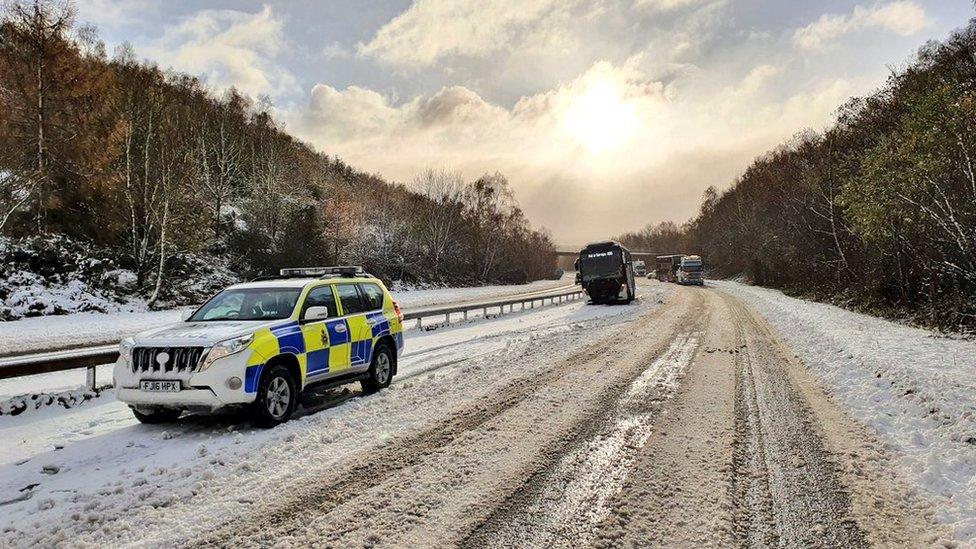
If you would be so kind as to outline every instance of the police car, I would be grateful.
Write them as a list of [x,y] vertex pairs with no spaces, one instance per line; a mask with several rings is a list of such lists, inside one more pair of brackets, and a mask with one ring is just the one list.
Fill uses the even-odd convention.
[[299,403],[301,392],[310,386],[335,385],[359,381],[364,392],[375,392],[389,385],[397,370],[397,361],[403,347],[403,313],[383,284],[359,267],[282,269],[278,275],[228,287],[175,325],[147,331],[121,342],[119,358],[113,372],[117,398],[130,406],[136,418],[143,423],[159,423],[176,420],[184,411],[212,411],[229,406],[243,405],[249,408],[255,424],[272,427],[289,419]]

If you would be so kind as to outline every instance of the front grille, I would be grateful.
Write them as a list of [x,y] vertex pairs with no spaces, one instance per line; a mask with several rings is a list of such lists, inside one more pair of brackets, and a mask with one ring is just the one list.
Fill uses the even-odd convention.
[[[195,371],[199,364],[205,348],[201,347],[137,347],[133,349],[132,368],[134,373],[143,372],[180,372]],[[162,353],[168,354],[168,359],[161,365],[158,359]]]

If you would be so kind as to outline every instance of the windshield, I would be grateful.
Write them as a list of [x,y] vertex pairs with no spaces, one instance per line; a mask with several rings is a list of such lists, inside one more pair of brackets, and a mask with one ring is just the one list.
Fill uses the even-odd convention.
[[587,280],[609,276],[615,276],[619,274],[622,263],[621,259],[620,250],[616,251],[595,252],[582,255],[580,259],[580,272],[583,280]]
[[206,303],[190,317],[188,321],[254,320],[275,320],[288,318],[292,313],[302,288],[247,288],[225,290]]
[[686,262],[682,262],[681,269],[686,272],[701,272],[703,269],[702,263],[699,261],[690,261]]

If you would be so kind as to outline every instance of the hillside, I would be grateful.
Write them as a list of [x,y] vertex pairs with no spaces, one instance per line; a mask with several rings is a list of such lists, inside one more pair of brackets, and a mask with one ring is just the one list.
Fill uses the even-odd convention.
[[[91,28],[76,26],[71,4],[13,2],[0,17],[0,243],[0,296],[5,304],[0,319],[107,307],[106,303],[141,302],[151,307],[197,299],[226,281],[288,266],[359,263],[385,279],[455,283],[522,282],[548,276],[554,267],[549,236],[530,227],[503,176],[494,173],[467,183],[456,173],[433,170],[418,175],[409,188],[360,171],[289,136],[272,116],[273,107],[267,97],[255,100],[230,89],[218,94],[197,78],[139,61],[131,46],[120,47],[110,56]],[[43,305],[44,295],[76,291],[84,295],[66,305]]]
[[893,73],[884,86],[870,96],[852,99],[839,108],[835,125],[822,133],[807,130],[756,159],[727,190],[708,189],[697,216],[681,226],[668,221],[617,238],[639,249],[701,253],[715,276],[741,277],[756,283],[866,311],[953,330],[976,331],[976,173],[973,166],[976,148],[976,25],[972,22],[943,42],[927,43],[905,67]]

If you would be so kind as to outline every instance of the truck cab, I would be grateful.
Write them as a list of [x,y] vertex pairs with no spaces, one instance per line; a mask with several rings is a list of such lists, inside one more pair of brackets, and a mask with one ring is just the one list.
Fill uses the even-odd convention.
[[655,273],[658,280],[662,282],[678,282],[678,272],[680,269],[680,263],[684,256],[679,254],[657,256],[655,262]]
[[623,301],[629,304],[636,296],[634,265],[631,259],[631,251],[616,241],[602,241],[589,244],[581,250],[577,262],[577,280],[594,304],[607,303],[614,301]]
[[686,285],[704,285],[703,272],[703,263],[701,257],[697,255],[691,255],[682,257],[677,274],[679,284]]

